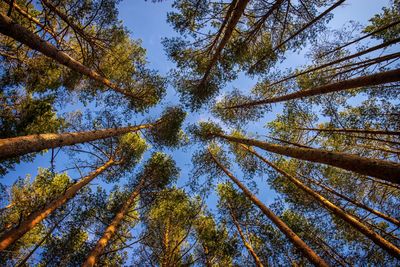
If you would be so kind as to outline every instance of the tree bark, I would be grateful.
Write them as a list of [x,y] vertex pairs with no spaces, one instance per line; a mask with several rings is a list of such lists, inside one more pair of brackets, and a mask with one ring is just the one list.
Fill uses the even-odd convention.
[[230,214],[233,222],[238,231],[240,238],[241,238],[244,245],[250,254],[252,256],[257,267],[262,267],[264,266],[261,261],[260,259],[254,250],[251,244],[247,241],[245,236],[238,221],[237,220],[230,206]]
[[307,178],[307,180],[316,185],[337,196],[343,199],[348,202],[352,203],[352,204],[369,212],[376,215],[381,218],[400,227],[400,221],[381,212],[373,209],[369,207],[364,204],[350,198],[325,185],[310,178]]
[[108,243],[115,234],[120,224],[131,207],[139,194],[144,182],[143,178],[133,191],[128,199],[121,208],[115,216],[109,226],[107,227],[102,236],[98,241],[95,247],[92,249],[82,267],[90,267],[95,266],[98,259],[102,254],[104,250]]
[[389,131],[385,130],[369,129],[368,130],[364,129],[350,129],[342,128],[344,129],[336,128],[296,128],[299,130],[309,131],[328,132],[337,132],[342,133],[340,132],[351,133],[361,133],[366,134],[385,135],[391,135],[400,136],[400,131]]
[[24,221],[14,228],[4,233],[0,238],[0,252],[6,249],[43,220],[58,208],[65,204],[68,200],[74,197],[78,191],[107,169],[111,166],[118,163],[111,159],[105,163],[105,164],[98,168],[82,179],[68,188],[65,193],[54,200],[50,202],[43,208],[30,214]]
[[231,17],[226,27],[226,29],[221,41],[218,45],[215,52],[210,60],[206,70],[202,79],[200,83],[200,86],[205,84],[210,74],[213,67],[214,67],[218,60],[222,51],[228,42],[231,37],[234,30],[246,7],[248,3],[251,0],[238,0],[238,1],[233,12],[232,13]]
[[313,251],[302,239],[298,236],[277,216],[267,207],[254,195],[235,177],[220,163],[209,149],[209,152],[217,166],[231,179],[256,206],[260,208],[260,209],[280,230],[294,245],[297,248],[316,266],[328,266],[328,264]]
[[[275,51],[279,49],[287,43],[305,30],[317,22],[322,18],[329,13],[334,9],[342,4],[345,0],[339,0],[334,4],[326,10],[316,17],[307,23],[293,34],[286,39],[275,47],[274,50]],[[254,65],[249,68],[249,73],[252,73],[254,69],[255,68],[263,61],[267,59],[267,58],[268,57],[264,56],[262,58],[257,61]]]
[[325,164],[360,174],[374,177],[391,182],[396,184],[400,184],[400,164],[394,162],[375,159],[364,158],[357,155],[328,151],[319,149],[295,147],[279,145],[251,139],[228,136],[223,134],[213,133],[214,136],[233,142],[258,147],[264,150],[278,154],[312,162]]
[[130,132],[134,132],[154,126],[156,124],[144,124],[137,126],[131,126],[119,128],[111,128],[99,130],[57,134],[40,134],[17,137],[2,139],[0,139],[0,160],[15,157],[34,152],[38,152],[47,149],[72,145],[117,136]]
[[301,182],[300,180],[281,169],[276,165],[266,159],[253,150],[243,146],[249,152],[257,157],[265,163],[274,169],[279,173],[291,181],[295,185],[302,190],[311,196],[316,200],[324,207],[338,217],[342,219],[352,226],[356,230],[360,232],[370,239],[376,244],[393,256],[400,258],[400,249],[376,233],[354,216],[348,213],[341,208],[337,206]]
[[253,101],[237,105],[225,107],[225,109],[230,109],[248,107],[256,106],[275,103],[308,97],[320,95],[334,92],[338,92],[346,90],[351,89],[362,87],[371,86],[400,81],[400,69],[396,69],[365,76],[364,76],[329,84],[316,87],[291,93],[286,95],[265,99]]
[[138,99],[137,95],[121,88],[116,84],[104,77],[94,70],[84,65],[58,49],[50,43],[45,41],[35,34],[24,27],[15,22],[10,18],[0,13],[0,33],[12,38],[21,43],[29,47],[42,53],[46,56],[71,69],[72,70],[82,74],[111,89],[129,98]]

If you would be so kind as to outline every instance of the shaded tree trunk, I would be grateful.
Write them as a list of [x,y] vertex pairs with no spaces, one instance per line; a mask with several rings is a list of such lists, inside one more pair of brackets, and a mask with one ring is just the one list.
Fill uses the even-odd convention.
[[105,164],[98,168],[82,179],[68,188],[65,193],[54,200],[50,202],[43,208],[30,214],[26,219],[14,228],[4,233],[0,238],[0,251],[3,251],[15,242],[25,234],[33,228],[58,208],[65,204],[68,200],[74,197],[78,191],[111,166],[119,163],[111,159],[105,163]]
[[82,266],[83,267],[88,267],[95,266],[98,259],[102,254],[105,248],[111,239],[115,234],[117,230],[125,216],[129,211],[136,199],[139,194],[144,182],[143,178],[139,184],[134,190],[131,194],[127,200],[115,216],[109,226],[105,229],[104,233],[97,243],[95,247],[91,251]]
[[214,67],[218,60],[220,56],[222,51],[228,42],[231,37],[233,32],[247,5],[250,0],[238,0],[230,18],[223,36],[220,42],[217,47],[215,52],[209,62],[208,66],[200,83],[200,85],[204,85],[206,82],[210,74],[213,67]]
[[262,267],[264,266],[262,263],[260,259],[254,250],[251,244],[247,241],[245,236],[238,221],[237,220],[235,215],[230,206],[230,214],[233,222],[235,226],[244,245],[250,254],[252,256],[257,267]]
[[352,199],[321,183],[309,178],[307,178],[307,180],[316,185],[333,194],[343,199],[348,202],[352,203],[352,204],[369,212],[376,215],[381,218],[400,227],[400,221],[381,212],[373,209],[369,207],[364,204]]
[[[339,0],[334,4],[326,10],[316,17],[307,23],[293,34],[286,39],[275,47],[274,50],[275,51],[279,49],[291,40],[313,25],[329,13],[334,9],[341,5],[345,0]],[[249,69],[249,73],[252,73],[257,66],[263,61],[267,59],[266,55],[259,60],[252,66]]]
[[298,236],[277,216],[267,207],[254,195],[235,177],[222,165],[212,153],[210,150],[209,152],[217,166],[231,179],[256,206],[260,208],[260,209],[280,230],[294,245],[298,249],[302,252],[304,256],[310,260],[314,265],[319,266],[328,266],[328,264],[313,251],[302,239]]
[[57,134],[40,134],[24,136],[2,139],[0,139],[0,160],[24,155],[29,153],[43,151],[41,150],[72,145],[117,136],[130,132],[134,132],[154,126],[156,124],[143,124],[143,125],[123,127],[119,128],[111,128],[99,130]]
[[348,223],[357,230],[372,240],[372,241],[390,254],[400,259],[400,249],[376,233],[363,223],[359,221],[359,219],[343,210],[343,209],[337,206],[301,182],[300,180],[281,169],[276,165],[266,159],[253,150],[243,146],[249,152],[257,157],[265,163],[274,169],[279,173],[291,181],[295,185],[302,190],[311,196],[316,200],[324,207],[330,211],[336,216],[342,219]]
[[251,146],[255,146],[267,151],[294,158],[317,163],[321,163],[340,168],[360,174],[367,175],[385,180],[396,184],[400,184],[400,164],[394,162],[375,159],[364,158],[357,155],[328,151],[319,149],[285,146],[251,139],[235,137],[217,133],[213,133],[212,135],[232,142],[239,143]]
[[0,33],[12,38],[21,43],[29,47],[42,53],[46,56],[71,69],[72,70],[84,75],[109,88],[129,98],[140,100],[137,95],[121,88],[116,84],[104,77],[94,70],[84,65],[58,49],[50,43],[45,41],[35,34],[24,27],[15,22],[10,18],[0,13]]

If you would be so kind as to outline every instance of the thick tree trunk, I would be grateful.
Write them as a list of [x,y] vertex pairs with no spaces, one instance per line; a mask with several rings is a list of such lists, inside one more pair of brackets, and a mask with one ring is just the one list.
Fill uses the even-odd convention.
[[152,127],[155,124],[143,124],[145,125],[123,127],[121,128],[111,128],[100,130],[78,132],[57,134],[41,134],[16,137],[4,139],[0,139],[0,160],[24,155],[29,153],[43,151],[41,150],[72,145],[117,136],[127,133],[136,131]]
[[119,227],[121,222],[129,211],[131,207],[135,201],[140,192],[142,185],[143,187],[144,180],[141,180],[138,186],[133,191],[128,199],[121,208],[115,216],[110,224],[105,230],[104,234],[102,236],[98,241],[95,247],[92,249],[82,267],[88,267],[95,266],[98,259],[102,254],[105,248],[111,239],[115,234]]
[[230,214],[233,222],[238,231],[240,238],[241,238],[244,245],[250,254],[252,256],[257,267],[262,267],[264,266],[261,261],[260,259],[254,250],[251,244],[247,241],[245,236],[238,221],[237,220],[232,210],[230,210]]
[[239,143],[251,146],[255,146],[267,151],[295,158],[312,162],[325,164],[340,168],[360,174],[374,177],[388,181],[396,184],[400,184],[400,164],[394,162],[375,159],[366,158],[355,155],[338,152],[333,152],[319,149],[295,147],[279,145],[251,139],[229,136],[222,134],[212,134],[215,136],[232,142]]
[[302,239],[298,236],[277,216],[268,208],[254,195],[235,177],[222,165],[212,153],[210,150],[209,152],[217,166],[232,180],[255,205],[259,207],[262,212],[269,218],[294,245],[297,248],[316,266],[328,266],[328,264],[313,251]]
[[279,173],[291,181],[295,185],[302,190],[311,196],[316,200],[324,207],[331,212],[336,216],[342,219],[348,223],[358,231],[360,232],[370,239],[379,246],[395,257],[400,258],[400,249],[376,233],[354,216],[348,213],[325,198],[301,182],[300,180],[281,169],[276,165],[266,159],[253,150],[243,146],[249,152],[257,157],[265,163],[274,169]]
[[400,69],[397,69],[359,77],[330,84],[320,86],[304,90],[299,91],[285,95],[271,98],[254,101],[249,102],[237,105],[225,107],[225,109],[229,109],[249,107],[269,104],[298,99],[330,93],[334,92],[338,92],[350,89],[369,86],[377,85],[394,82],[400,81]]
[[379,211],[373,209],[369,207],[364,204],[350,198],[325,185],[312,179],[308,178],[307,179],[307,180],[316,185],[337,196],[343,199],[348,202],[352,203],[352,204],[369,212],[376,215],[381,218],[400,227],[400,221],[397,219],[389,216]]
[[116,84],[104,77],[94,70],[93,70],[74,59],[67,54],[57,49],[56,47],[42,39],[38,36],[24,27],[15,22],[10,18],[0,13],[0,33],[4,34],[29,47],[42,53],[46,56],[71,69],[72,70],[82,74],[96,81],[113,90],[126,96],[126,97],[136,99],[137,95],[121,88]]
[[228,42],[231,37],[233,32],[247,5],[250,0],[238,0],[235,7],[233,11],[230,19],[226,27],[226,29],[222,38],[216,49],[216,50],[209,62],[208,66],[200,83],[200,85],[204,85],[206,82],[210,74],[213,67],[214,67],[218,60],[220,56],[222,51]]
[[47,204],[44,208],[32,213],[22,222],[14,228],[4,233],[0,238],[0,251],[4,250],[15,242],[25,234],[33,228],[58,208],[65,204],[68,200],[74,197],[78,191],[111,166],[117,164],[112,158],[103,165],[92,172],[87,176],[83,178],[78,182],[69,187],[64,194]]
[[344,129],[336,128],[296,128],[299,130],[309,131],[328,132],[348,133],[360,133],[364,134],[383,135],[391,135],[400,136],[400,131],[389,131],[385,130],[369,129],[368,130],[364,129],[350,129],[342,128]]

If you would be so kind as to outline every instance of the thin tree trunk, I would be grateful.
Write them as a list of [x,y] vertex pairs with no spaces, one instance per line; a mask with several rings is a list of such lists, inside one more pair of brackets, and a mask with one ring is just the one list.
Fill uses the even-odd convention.
[[200,86],[204,85],[206,82],[210,74],[213,67],[214,67],[218,60],[220,56],[222,51],[228,42],[231,37],[233,32],[247,5],[250,0],[238,0],[234,10],[228,23],[225,31],[221,41],[218,45],[215,52],[209,62],[208,66],[200,83]]
[[279,145],[251,139],[235,137],[217,133],[213,133],[212,135],[232,142],[244,144],[251,146],[255,146],[267,151],[295,158],[312,162],[325,164],[340,168],[360,174],[374,177],[382,179],[396,184],[400,184],[400,164],[394,162],[375,159],[364,158],[357,155],[328,151],[319,149],[295,147]]
[[337,196],[343,199],[348,202],[352,203],[352,204],[369,212],[376,215],[381,218],[400,227],[400,221],[381,212],[373,209],[369,207],[364,204],[350,198],[325,185],[310,178],[307,178],[307,180],[316,185]]
[[400,42],[400,38],[395,38],[395,39],[387,41],[375,46],[371,47],[367,49],[348,56],[343,57],[327,63],[314,67],[311,68],[297,73],[286,77],[273,83],[269,84],[267,88],[271,87],[272,86],[289,80],[298,77],[302,75],[322,69],[351,59],[356,58],[369,53],[389,46],[397,43]]
[[234,214],[230,206],[230,214],[233,222],[238,231],[240,238],[241,238],[244,245],[253,258],[255,263],[257,267],[262,267],[264,266],[261,261],[260,259],[254,250],[252,246],[249,242],[247,242],[246,238],[241,228],[241,227]]
[[137,95],[121,88],[116,84],[104,77],[94,70],[84,65],[58,49],[50,43],[45,41],[35,34],[24,27],[15,22],[10,18],[0,13],[0,33],[12,38],[21,43],[29,47],[42,53],[46,56],[71,69],[72,70],[82,74],[119,93],[120,93],[129,98],[138,99]]
[[328,266],[328,264],[313,251],[302,239],[298,236],[277,216],[267,207],[254,195],[235,177],[220,163],[209,149],[209,152],[217,166],[234,182],[253,203],[260,208],[260,209],[280,230],[294,245],[297,248],[316,266]]
[[[345,0],[339,0],[334,4],[326,10],[309,22],[286,39],[275,47],[274,50],[275,51],[279,49],[291,40],[308,28],[317,22],[322,18],[329,13],[334,9],[342,4]],[[263,61],[267,59],[267,56],[263,56],[262,58],[257,61],[254,65],[249,68],[249,73],[252,73],[254,69],[255,68]]]
[[144,182],[143,178],[133,191],[128,199],[121,208],[115,216],[109,226],[105,229],[104,233],[97,243],[95,247],[92,249],[82,267],[90,267],[95,266],[98,259],[102,254],[105,248],[113,236],[114,236],[126,214],[128,213],[131,207],[139,194]]
[[4,233],[0,238],[0,252],[6,249],[43,220],[58,208],[65,204],[68,200],[74,197],[78,191],[107,169],[111,166],[118,163],[111,159],[105,163],[105,164],[98,168],[82,179],[68,188],[65,193],[49,203],[43,208],[37,211],[32,213],[22,222],[14,228]]
[[156,124],[143,124],[143,125],[123,127],[119,128],[111,128],[99,130],[68,133],[56,134],[40,134],[24,136],[2,139],[0,139],[0,160],[23,155],[34,152],[38,152],[47,149],[72,145],[117,136],[130,132],[134,132],[154,126]]
[[298,130],[310,131],[327,132],[337,132],[342,133],[340,132],[351,133],[361,133],[366,134],[385,135],[391,135],[400,136],[400,131],[376,130],[378,129],[350,129],[342,128],[344,129],[336,128],[295,128]]
[[29,259],[34,253],[49,237],[59,225],[69,214],[68,212],[65,216],[56,223],[54,225],[42,239],[36,245],[24,258],[21,262],[18,263],[17,267],[20,267],[25,266],[26,263]]
[[362,87],[371,86],[400,81],[400,69],[392,70],[355,78],[341,81],[304,90],[299,91],[285,95],[281,96],[274,97],[266,99],[258,100],[236,105],[225,107],[225,109],[229,109],[249,107],[275,103],[308,97],[320,95],[334,92],[338,92],[346,90],[351,89]]
[[348,213],[325,198],[301,182],[300,180],[281,169],[276,165],[266,159],[253,150],[246,147],[247,146],[241,146],[243,147],[252,154],[254,155],[288,179],[295,185],[302,190],[307,193],[320,203],[324,207],[338,217],[342,219],[352,226],[356,230],[360,232],[372,240],[372,241],[390,254],[400,259],[400,248],[397,247],[372,230],[367,226],[361,222],[354,216]]

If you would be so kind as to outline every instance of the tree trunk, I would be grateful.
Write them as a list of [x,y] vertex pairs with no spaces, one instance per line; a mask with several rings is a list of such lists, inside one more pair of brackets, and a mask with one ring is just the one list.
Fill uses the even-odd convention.
[[395,38],[395,39],[387,41],[381,44],[371,47],[367,49],[348,56],[343,57],[333,61],[305,70],[289,76],[277,81],[270,84],[269,84],[267,88],[271,87],[272,86],[289,80],[298,77],[302,75],[322,69],[339,63],[345,61],[362,56],[363,55],[389,46],[397,43],[400,42],[400,38]]
[[87,176],[83,178],[78,182],[69,187],[64,194],[47,204],[44,208],[32,213],[22,222],[14,228],[4,233],[0,238],[0,252],[6,249],[43,220],[48,216],[55,210],[63,205],[70,199],[74,197],[78,191],[111,166],[117,164],[112,158],[103,165],[92,172]]
[[110,224],[105,230],[102,236],[98,241],[95,247],[92,249],[82,267],[90,267],[95,266],[98,259],[102,254],[104,250],[108,243],[115,234],[121,222],[129,211],[135,200],[139,194],[142,186],[143,186],[144,180],[142,179],[139,184],[133,191],[128,199],[121,208],[115,216]]
[[361,222],[354,216],[348,213],[325,198],[301,182],[300,180],[281,169],[276,165],[266,159],[253,150],[243,146],[248,151],[255,156],[284,176],[288,179],[299,188],[310,195],[316,200],[323,206],[330,211],[336,216],[342,219],[348,223],[357,230],[372,240],[372,241],[390,254],[400,259],[400,249],[376,233],[367,226]]
[[282,102],[297,99],[325,94],[335,92],[345,91],[344,90],[376,85],[400,81],[400,69],[393,70],[382,72],[374,74],[341,81],[308,89],[299,91],[285,95],[271,98],[267,99],[258,100],[236,105],[232,106],[225,107],[225,109],[229,109],[249,107],[262,105]]
[[243,191],[243,192],[255,205],[259,207],[262,212],[267,216],[294,245],[298,249],[316,266],[328,266],[328,264],[313,251],[302,239],[298,236],[277,216],[268,208],[254,195],[235,177],[222,165],[212,153],[210,150],[209,152],[217,166]]
[[226,29],[221,41],[218,45],[215,52],[209,62],[208,66],[200,83],[200,85],[204,85],[206,82],[210,74],[213,67],[214,67],[218,60],[222,51],[230,39],[233,32],[247,5],[250,0],[238,0],[235,7],[233,11],[230,19],[226,27]]
[[251,139],[235,137],[217,133],[212,135],[232,142],[244,144],[251,146],[255,146],[267,151],[294,158],[317,163],[321,163],[340,168],[360,174],[367,175],[385,180],[396,184],[400,184],[400,164],[394,162],[375,159],[366,158],[355,155],[338,152],[333,152],[319,149],[295,147],[279,145]]
[[364,129],[350,129],[342,128],[344,129],[336,128],[297,128],[297,130],[311,131],[326,132],[336,132],[343,133],[341,132],[348,133],[361,133],[365,134],[384,135],[391,135],[400,136],[400,131],[389,131],[385,130],[369,129],[368,130]]
[[7,16],[0,14],[0,33],[4,34],[29,47],[42,53],[46,56],[71,69],[72,70],[82,74],[117,92],[122,94],[126,97],[136,99],[138,96],[121,88],[116,84],[104,77],[94,70],[93,70],[74,59],[67,54],[57,49],[56,47],[42,39],[38,36],[24,27],[15,22]]
[[230,214],[233,222],[238,231],[240,238],[241,238],[244,245],[253,258],[255,263],[257,267],[262,267],[264,266],[261,261],[260,259],[249,242],[247,241],[239,223],[236,218],[230,206]]
[[[287,43],[305,30],[317,22],[322,18],[329,13],[334,9],[342,4],[345,0],[339,0],[334,4],[326,10],[316,17],[307,23],[293,34],[286,39],[275,47],[273,51],[275,51],[279,49]],[[249,68],[249,73],[252,73],[254,69],[255,68],[263,61],[267,59],[267,56],[263,56],[262,58],[257,61],[254,65]]]
[[139,130],[152,127],[155,124],[143,124],[145,125],[123,127],[121,128],[111,128],[99,130],[57,134],[40,134],[24,136],[2,139],[0,139],[0,160],[24,155],[29,153],[43,151],[41,150],[72,145],[117,136],[131,132],[135,132]]
[[42,239],[36,245],[24,258],[21,262],[18,263],[17,267],[27,266],[26,263],[29,259],[34,253],[49,237],[59,225],[69,214],[68,212],[65,216],[56,223],[54,225]]
[[376,215],[381,218],[400,227],[400,221],[381,212],[373,209],[361,203],[346,196],[327,186],[321,183],[309,178],[307,178],[307,180],[316,185],[337,196],[345,200],[346,201],[351,203],[356,206]]

